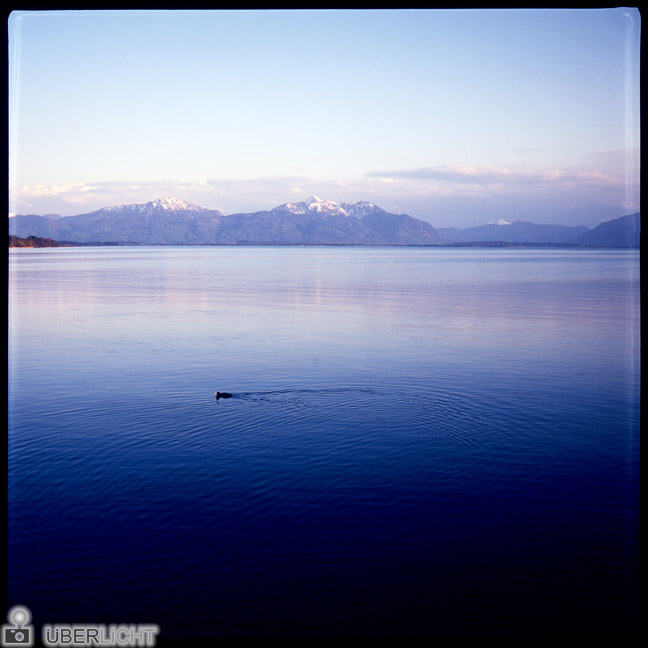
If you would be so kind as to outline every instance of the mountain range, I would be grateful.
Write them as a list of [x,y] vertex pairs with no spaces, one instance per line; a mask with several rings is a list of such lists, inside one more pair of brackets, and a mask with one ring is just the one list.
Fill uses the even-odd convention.
[[461,229],[457,228],[439,228],[438,232],[448,244],[488,243],[568,245],[599,247],[639,247],[640,237],[640,213],[635,213],[602,223],[591,230],[584,226],[542,225],[524,221],[508,222],[501,219],[494,223]]
[[327,201],[316,196],[302,202],[282,204],[270,210],[226,215],[217,210],[208,209],[174,198],[165,198],[145,203],[106,207],[96,211],[67,217],[56,215],[17,215],[9,219],[9,235],[25,238],[29,236],[46,237],[60,242],[93,243],[113,243],[139,245],[174,244],[178,245],[203,244],[399,245],[538,244],[608,247],[638,247],[640,236],[640,214],[633,214],[603,223],[591,230],[584,226],[542,225],[521,221],[510,223],[501,219],[494,223],[468,228],[435,228],[429,223],[405,214],[389,213],[367,200],[354,203]]
[[457,228],[439,228],[440,235],[450,243],[489,242],[517,243],[521,242],[528,243],[569,243],[582,234],[589,231],[586,226],[538,225],[531,222],[518,221],[511,223],[501,222],[495,224],[491,223],[479,226],[461,229]]
[[283,204],[271,210],[225,216],[217,210],[206,209],[174,198],[166,198],[146,203],[107,207],[94,212],[61,218],[56,216],[17,215],[10,219],[9,234],[21,237],[32,235],[51,238],[59,241],[92,242],[115,242],[127,244],[307,244],[360,245],[440,245],[445,243],[432,225],[405,214],[391,214],[370,202],[338,203],[313,197],[303,202]]

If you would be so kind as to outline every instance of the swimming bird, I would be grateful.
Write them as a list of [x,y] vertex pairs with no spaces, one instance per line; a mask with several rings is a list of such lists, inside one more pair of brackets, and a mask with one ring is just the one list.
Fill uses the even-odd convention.
[[222,392],[216,391],[215,394],[216,399],[225,398],[231,398],[232,396],[232,394],[226,392]]

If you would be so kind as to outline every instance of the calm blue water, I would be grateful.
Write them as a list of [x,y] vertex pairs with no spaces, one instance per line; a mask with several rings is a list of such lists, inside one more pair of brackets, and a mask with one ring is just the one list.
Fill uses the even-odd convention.
[[[631,251],[250,247],[101,247],[11,251],[9,262],[9,603],[29,606],[38,634],[41,623],[158,623],[163,636],[606,636],[620,636],[637,628],[639,405],[639,253]],[[234,398],[216,401],[214,390],[233,392]]]

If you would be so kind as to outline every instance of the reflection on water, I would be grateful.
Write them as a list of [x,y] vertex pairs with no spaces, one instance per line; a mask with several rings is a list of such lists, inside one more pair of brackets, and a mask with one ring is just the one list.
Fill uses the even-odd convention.
[[[595,627],[599,637],[632,629],[635,622],[639,392],[639,314],[638,253],[625,251],[495,250],[404,248],[73,248],[10,252],[9,529],[10,601],[29,605],[36,621],[156,622],[167,636],[183,635],[189,617],[194,635],[236,636],[371,635],[584,635]],[[232,392],[232,399],[214,399],[215,390]]]

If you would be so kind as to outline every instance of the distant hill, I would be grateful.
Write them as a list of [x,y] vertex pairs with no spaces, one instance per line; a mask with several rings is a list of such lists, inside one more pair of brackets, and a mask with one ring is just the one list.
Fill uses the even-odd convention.
[[61,217],[57,215],[46,216],[32,215],[23,215],[19,216],[15,216],[9,219],[9,233],[19,237],[25,238],[31,235],[36,235],[40,237],[47,237],[55,239],[61,234],[62,228],[59,224]]
[[23,248],[57,247],[62,247],[62,244],[49,238],[42,238],[34,236],[29,236],[26,238],[20,238],[15,236],[9,235],[8,247]]
[[577,237],[573,242],[580,245],[616,248],[634,248],[640,246],[640,234],[641,228],[640,213],[635,213],[602,223],[595,228],[584,233]]
[[538,243],[563,244],[572,242],[578,236],[589,231],[586,226],[538,225],[531,222],[517,221],[512,223],[498,224],[490,224],[462,229],[454,228],[439,228],[439,234],[450,243],[494,242],[513,243]]
[[94,212],[68,217],[13,216],[9,222],[10,234],[18,236],[47,236],[60,240],[84,243],[97,242],[114,242],[131,244],[298,244],[401,245],[440,245],[444,242],[433,225],[404,214],[391,214],[366,201],[355,203],[338,203],[314,197],[300,203],[286,203],[268,211],[225,216],[219,211],[206,209],[170,197],[146,203],[107,207]]
[[452,228],[439,228],[439,233],[449,244],[493,244],[497,243],[512,244],[567,245],[597,247],[639,247],[640,229],[640,214],[636,213],[603,223],[591,230],[584,226],[538,225],[530,222],[518,221],[511,223],[504,221],[464,229]]

